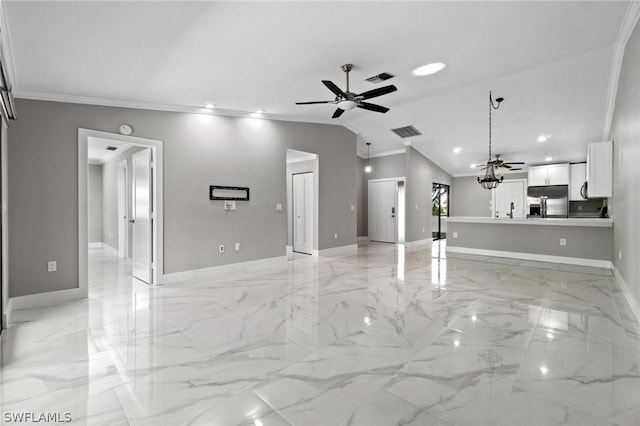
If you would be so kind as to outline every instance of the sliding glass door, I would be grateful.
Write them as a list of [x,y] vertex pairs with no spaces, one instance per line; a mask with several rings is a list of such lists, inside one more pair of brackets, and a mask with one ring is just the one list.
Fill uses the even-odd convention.
[[446,220],[443,218],[449,216],[449,208],[448,204],[449,196],[449,185],[437,183],[433,183],[432,188],[432,238],[435,240],[446,238]]

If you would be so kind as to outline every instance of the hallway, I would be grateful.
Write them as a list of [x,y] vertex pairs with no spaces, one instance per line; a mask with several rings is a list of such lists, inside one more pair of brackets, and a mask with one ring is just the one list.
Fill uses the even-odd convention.
[[342,257],[297,256],[261,267],[220,273],[218,277],[150,287],[130,277],[130,265],[97,249],[90,249],[89,299],[54,307],[13,312],[10,328],[3,334],[0,379],[0,403],[4,416],[24,412],[70,413],[72,424],[147,425],[201,424],[206,425],[386,425],[399,424],[478,425],[603,424],[637,425],[640,418],[640,330],[609,270],[471,256],[444,257],[444,240],[413,250],[389,244],[361,243],[358,255]]

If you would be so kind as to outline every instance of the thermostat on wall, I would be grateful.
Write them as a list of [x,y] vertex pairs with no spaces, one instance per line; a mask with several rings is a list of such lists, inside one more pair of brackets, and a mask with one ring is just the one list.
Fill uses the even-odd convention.
[[133,128],[129,125],[125,124],[122,124],[119,129],[119,132],[124,135],[131,135],[133,132]]

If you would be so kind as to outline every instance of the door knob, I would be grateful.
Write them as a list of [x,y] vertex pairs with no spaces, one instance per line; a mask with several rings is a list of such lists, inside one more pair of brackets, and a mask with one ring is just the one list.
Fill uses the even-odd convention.
[[132,219],[128,221],[131,223],[135,223],[135,221],[136,220]]

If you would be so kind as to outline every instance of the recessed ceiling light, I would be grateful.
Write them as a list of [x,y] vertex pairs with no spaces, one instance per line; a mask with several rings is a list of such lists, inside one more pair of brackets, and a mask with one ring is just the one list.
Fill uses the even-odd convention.
[[255,111],[256,113],[260,114],[265,112],[265,110],[261,109],[259,109]]
[[432,63],[421,66],[417,68],[412,71],[412,75],[417,76],[425,76],[437,73],[445,69],[447,65],[445,63],[438,62]]
[[545,161],[552,161],[553,158],[549,156],[545,158]]
[[475,168],[478,166],[474,163],[470,165],[471,168]]
[[461,152],[462,150],[462,148],[460,147],[456,147],[452,150],[454,151],[452,152],[457,154]]
[[215,105],[211,103],[207,103],[204,107],[207,109],[214,109],[215,107]]
[[548,135],[541,135],[537,138],[537,142],[541,143],[544,142],[545,142],[552,136]]

